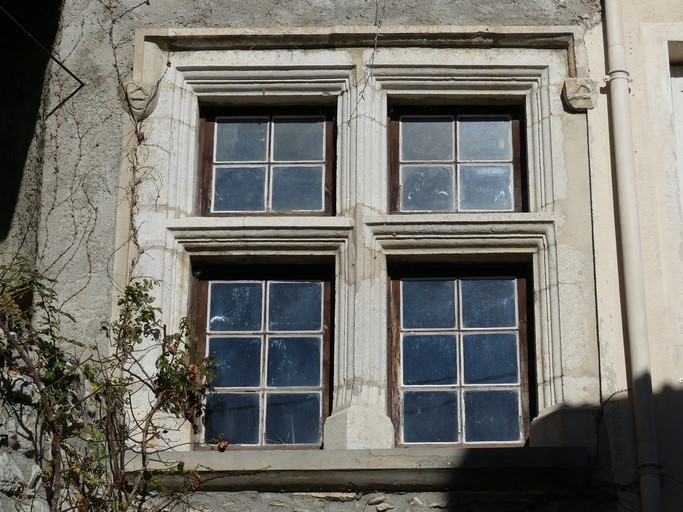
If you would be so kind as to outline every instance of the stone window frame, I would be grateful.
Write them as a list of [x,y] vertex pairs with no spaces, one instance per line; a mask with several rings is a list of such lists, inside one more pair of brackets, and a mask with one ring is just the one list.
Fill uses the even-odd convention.
[[[578,29],[545,30],[520,36],[511,29],[498,31],[501,41],[492,48],[471,48],[480,31],[436,28],[402,30],[382,42],[388,46],[396,40],[396,52],[386,48],[375,54],[370,38],[358,43],[358,34],[352,30],[337,36],[337,50],[320,49],[329,45],[330,32],[321,28],[311,36],[270,31],[208,30],[138,30],[134,78],[139,89],[153,92],[138,110],[141,118],[152,114],[142,125],[149,127],[149,160],[164,171],[162,184],[144,184],[140,200],[140,243],[146,250],[138,272],[158,278],[164,283],[158,294],[168,325],[175,325],[187,312],[192,263],[207,258],[237,263],[255,257],[334,258],[337,277],[335,318],[336,334],[333,411],[325,427],[325,448],[393,449],[393,429],[387,416],[372,412],[386,405],[386,343],[378,343],[369,350],[360,349],[355,339],[386,340],[386,261],[398,258],[465,260],[483,255],[494,262],[529,260],[533,274],[536,362],[538,409],[549,408],[563,403],[557,258],[554,169],[562,168],[562,130],[550,114],[562,108],[558,92],[581,68],[581,55],[574,43],[582,37]],[[337,154],[337,216],[324,218],[198,218],[193,215],[196,161],[198,102],[226,105],[247,99],[273,105],[304,101],[336,102],[338,125]],[[392,215],[388,213],[388,197],[387,190],[386,101],[400,101],[425,95],[440,101],[458,97],[481,102],[510,99],[525,104],[529,182],[527,214],[488,214]],[[297,50],[281,50],[292,42],[306,40]],[[358,183],[355,171],[364,172],[376,170]],[[186,427],[178,439],[186,442],[190,430]],[[418,41],[415,48],[406,48],[406,40]],[[259,59],[254,58],[253,44],[258,45]],[[367,280],[368,268],[375,278]]]

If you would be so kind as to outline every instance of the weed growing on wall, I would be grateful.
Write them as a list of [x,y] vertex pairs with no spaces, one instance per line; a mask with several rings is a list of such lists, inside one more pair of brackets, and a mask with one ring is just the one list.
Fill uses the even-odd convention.
[[[162,509],[199,485],[199,479],[187,478],[188,487],[167,493],[158,482],[162,473],[148,471],[151,454],[177,447],[165,441],[169,430],[157,424],[158,413],[163,412],[188,421],[196,428],[211,372],[209,360],[191,362],[189,329],[186,321],[176,333],[166,333],[151,293],[155,284],[148,280],[132,281],[118,300],[119,314],[115,320],[104,325],[110,344],[106,354],[84,340],[72,339],[61,335],[62,325],[74,320],[58,306],[53,281],[45,278],[27,261],[19,260],[11,266],[0,267],[0,369],[1,405],[6,415],[14,415],[24,426],[26,436],[33,444],[34,457],[41,470],[40,479],[50,510],[113,511]],[[29,499],[32,489],[23,489],[17,497]],[[145,361],[151,354],[154,359],[153,372]],[[167,471],[178,472],[177,465]],[[30,424],[25,420],[30,417],[35,419]]]

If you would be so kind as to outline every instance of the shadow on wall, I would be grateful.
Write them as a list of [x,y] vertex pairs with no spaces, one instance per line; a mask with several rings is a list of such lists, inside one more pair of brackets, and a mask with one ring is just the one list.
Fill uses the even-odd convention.
[[0,97],[3,103],[0,109],[0,164],[2,168],[2,185],[0,189],[0,241],[6,240],[16,207],[22,178],[27,167],[27,156],[39,121],[38,117],[45,75],[48,68],[49,56],[9,17],[8,13],[46,48],[51,49],[57,33],[62,1],[24,0],[20,2],[15,0],[0,0],[0,46],[4,48],[3,67],[6,71],[0,81]]
[[[198,510],[219,510],[227,502],[235,505],[227,510],[303,510],[331,512],[361,511],[366,512],[565,512],[624,512],[640,510],[640,485],[638,477],[632,406],[628,393],[625,389],[611,396],[600,406],[562,406],[546,410],[533,421],[530,446],[523,448],[426,448],[414,447],[387,451],[378,449],[365,454],[337,452],[334,456],[351,458],[357,463],[353,469],[319,471],[315,468],[275,469],[270,475],[267,467],[210,471],[202,474],[202,491],[190,496],[191,505]],[[662,511],[680,512],[683,504],[683,443],[679,443],[683,424],[683,389],[665,388],[656,395],[660,458],[662,465]],[[186,477],[170,474],[163,483],[173,486]],[[223,456],[239,458],[239,452],[228,449]],[[398,462],[404,455],[415,458],[409,462]]]
[[[640,491],[637,466],[633,411],[628,391],[624,390],[606,398],[602,406],[562,406],[548,410],[532,420],[530,448],[516,450],[529,454],[518,459],[519,464],[511,463],[501,456],[499,466],[480,467],[483,458],[478,449],[469,449],[462,468],[454,469],[448,501],[442,510],[454,512],[532,511],[567,512],[577,510],[592,512],[640,509]],[[655,394],[655,408],[661,476],[663,510],[679,512],[683,507],[683,396],[683,390],[666,387]]]

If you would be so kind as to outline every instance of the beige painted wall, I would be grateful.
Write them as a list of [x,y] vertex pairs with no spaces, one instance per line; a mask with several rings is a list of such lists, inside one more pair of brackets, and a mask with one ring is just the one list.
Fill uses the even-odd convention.
[[[677,162],[683,148],[676,148],[669,65],[678,57],[669,51],[669,42],[683,42],[683,3],[676,1],[651,2],[622,2],[627,58],[631,80],[631,102],[637,181],[639,213],[651,361],[663,489],[664,510],[680,510],[683,499],[683,485],[675,480],[683,480],[683,445],[680,440],[683,429],[683,195],[679,185]],[[605,86],[597,109],[589,113],[597,294],[603,400],[628,388],[625,360],[619,287],[618,255],[612,187],[612,160],[608,151],[610,139],[606,90]],[[611,432],[619,439],[613,447],[612,457],[618,480],[633,475],[634,446],[629,447],[633,435],[630,414],[608,417]],[[607,72],[602,27],[596,27],[586,37],[592,78],[601,81]],[[613,453],[620,445],[624,453]]]

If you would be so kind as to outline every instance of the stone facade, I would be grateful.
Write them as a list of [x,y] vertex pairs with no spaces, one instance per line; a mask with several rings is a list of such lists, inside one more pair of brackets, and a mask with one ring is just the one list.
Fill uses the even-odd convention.
[[[186,510],[285,511],[398,510],[637,510],[638,458],[626,323],[627,313],[618,225],[620,208],[635,208],[639,218],[651,366],[663,510],[680,510],[683,498],[683,448],[679,440],[683,419],[683,321],[681,148],[673,127],[683,127],[681,92],[672,87],[671,70],[683,63],[683,7],[671,0],[622,5],[629,64],[638,204],[616,204],[612,137],[605,30],[600,4],[592,0],[483,2],[467,1],[275,1],[213,3],[166,0],[104,2],[65,0],[53,54],[86,84],[76,95],[59,105],[78,84],[58,65],[47,66],[42,115],[59,108],[36,124],[31,158],[27,158],[14,223],[0,249],[7,261],[29,233],[31,255],[59,284],[59,290],[78,319],[73,334],[101,342],[100,323],[112,316],[117,286],[127,280],[133,251],[128,220],[131,207],[137,209],[136,241],[144,251],[133,273],[161,280],[157,296],[167,324],[176,327],[190,306],[193,272],[208,262],[324,261],[336,270],[331,412],[324,424],[322,450],[190,450],[176,454],[187,467],[200,467],[205,489],[191,496]],[[524,447],[398,447],[390,409],[387,281],[392,263],[525,262],[531,275],[530,426]],[[336,110],[335,216],[200,216],[196,207],[201,107],[325,104]],[[386,115],[391,104],[523,105],[526,212],[391,214]],[[35,483],[37,471],[17,426],[5,421],[0,432],[0,509],[14,506],[24,482]],[[145,171],[135,199],[129,196],[131,149],[140,144],[138,166]],[[188,425],[179,431],[177,443],[198,444]]]

